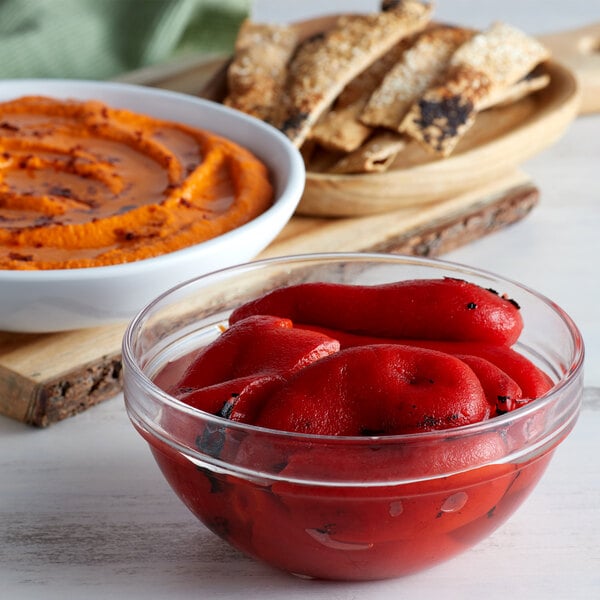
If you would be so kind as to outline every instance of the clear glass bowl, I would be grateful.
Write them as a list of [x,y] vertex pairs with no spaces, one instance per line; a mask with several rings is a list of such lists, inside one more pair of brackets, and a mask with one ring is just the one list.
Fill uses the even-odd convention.
[[[207,527],[244,553],[298,576],[343,580],[373,580],[400,576],[428,568],[465,550],[494,531],[514,512],[539,481],[556,448],[574,427],[580,408],[583,385],[583,341],[571,319],[550,300],[519,284],[487,272],[442,261],[392,255],[335,253],[278,258],[246,264],[212,273],[176,287],[151,303],[132,321],[124,337],[123,350],[125,403],[132,423],[147,442],[161,470],[177,495]],[[230,312],[242,303],[283,285],[308,281],[323,281],[366,284],[446,276],[461,278],[507,294],[520,304],[525,326],[515,348],[550,375],[555,385],[548,394],[521,408],[486,421],[449,430],[397,436],[342,437],[307,435],[270,430],[227,420],[190,407],[165,393],[152,382],[157,373],[172,361],[183,365],[186,354],[210,342],[221,332]]]

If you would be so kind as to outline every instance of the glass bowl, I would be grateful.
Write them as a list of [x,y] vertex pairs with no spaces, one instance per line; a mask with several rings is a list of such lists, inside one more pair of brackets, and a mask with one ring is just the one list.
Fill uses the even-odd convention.
[[[243,553],[298,576],[338,580],[370,580],[397,577],[423,570],[459,554],[490,534],[512,514],[537,484],[557,447],[572,430],[580,410],[583,385],[583,345],[581,335],[567,314],[549,299],[517,283],[480,270],[443,261],[381,254],[334,253],[286,257],[253,262],[209,274],[173,288],[143,309],[129,325],[123,343],[125,404],[131,421],[148,444],[159,467],[176,494],[207,527]],[[283,432],[231,421],[191,407],[162,391],[152,380],[164,369],[180,370],[190,352],[216,339],[234,308],[279,286],[308,281],[374,284],[408,279],[441,277],[461,278],[508,295],[519,303],[525,325],[515,348],[550,376],[554,385],[548,393],[525,406],[483,422],[444,430],[389,436],[336,437]]]

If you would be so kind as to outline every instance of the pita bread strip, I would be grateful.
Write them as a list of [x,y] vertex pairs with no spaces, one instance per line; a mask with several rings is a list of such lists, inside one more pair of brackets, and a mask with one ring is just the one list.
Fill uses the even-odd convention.
[[299,147],[320,116],[332,103],[348,83],[401,39],[423,29],[430,19],[431,7],[416,0],[406,0],[400,3],[394,2],[395,8],[374,14],[345,16],[338,19],[334,28],[300,46],[290,65],[286,87],[287,105],[278,127]]
[[362,145],[372,132],[372,128],[364,125],[357,119],[366,101],[359,101],[340,109],[335,108],[325,114],[310,131],[309,140],[314,141],[324,148],[333,151],[350,152]]
[[402,40],[389,51],[346,85],[329,111],[325,112],[309,132],[309,138],[315,140],[323,147],[328,149],[347,153],[356,150],[371,134],[374,129],[360,122],[359,117],[374,89],[379,85],[386,74],[398,61],[404,52],[413,42],[412,37]]
[[228,94],[223,103],[263,120],[270,120],[274,107],[280,100],[287,73],[287,65],[297,44],[297,34],[291,26],[256,23],[246,19],[241,27],[236,40],[233,59],[227,71]]
[[386,171],[393,162],[398,153],[404,149],[406,145],[406,139],[399,134],[387,131],[376,135],[355,151],[340,159],[329,171],[330,173],[341,174],[371,173],[382,172]]
[[495,24],[486,32],[478,34],[458,49],[451,59],[448,74],[443,82],[427,90],[411,107],[400,126],[400,130],[419,142],[430,151],[441,156],[448,156],[454,149],[462,137],[474,123],[477,112],[490,103],[490,98],[513,85],[528,74],[535,66],[549,56],[545,48],[535,40],[507,25]]
[[399,128],[405,133],[422,144],[429,150],[441,156],[448,156],[464,134],[474,123],[477,111],[476,107],[491,88],[491,83],[483,73],[464,67],[453,67],[443,85],[431,88],[416,102],[412,105]]
[[508,88],[495,90],[486,98],[478,108],[479,112],[489,108],[511,104],[527,96],[548,86],[550,82],[550,76],[546,73],[535,73],[522,79]]
[[466,41],[474,35],[473,31],[447,26],[438,26],[419,35],[413,46],[406,51],[399,62],[387,74],[378,88],[374,90],[360,117],[361,122],[372,127],[385,127],[397,131],[402,121],[412,104],[416,100],[443,75],[455,51]]
[[345,107],[358,101],[364,101],[369,99],[373,92],[381,83],[384,78],[398,62],[406,51],[413,45],[417,36],[416,35],[403,38],[382,56],[374,62],[346,85],[335,101],[335,108]]
[[477,34],[469,41],[461,46],[454,54],[451,61],[451,66],[457,66],[466,65],[485,74],[496,88],[505,88],[512,85],[527,75],[538,64],[549,58],[549,52],[541,43],[517,29],[507,24],[499,22],[493,24],[487,31]]

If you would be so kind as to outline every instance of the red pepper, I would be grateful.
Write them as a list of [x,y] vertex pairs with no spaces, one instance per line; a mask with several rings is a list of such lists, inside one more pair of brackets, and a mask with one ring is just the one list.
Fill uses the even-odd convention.
[[390,344],[357,347],[343,350],[306,366],[291,377],[267,399],[256,421],[257,425],[280,430],[325,435],[375,435],[408,433],[453,427],[481,421],[489,417],[490,409],[481,385],[472,370],[459,359],[443,353],[412,347]]
[[297,323],[318,325],[355,333],[392,338],[429,339],[459,341],[472,341],[510,345],[518,339],[523,327],[522,319],[517,304],[492,291],[460,279],[445,278],[402,281],[383,285],[365,286],[328,283],[307,283],[277,289],[236,309],[230,316],[230,322],[234,323],[250,315],[267,314],[288,318]]
[[500,414],[514,410],[519,405],[519,401],[522,397],[522,391],[516,382],[492,362],[478,356],[462,354],[456,354],[455,356],[467,364],[477,376],[483,388],[493,413]]
[[[392,343],[423,348],[427,348],[454,355],[471,355],[480,357],[492,363],[501,370],[516,383],[521,390],[521,398],[528,401],[540,397],[552,388],[553,384],[549,376],[524,356],[512,348],[502,345],[472,342],[457,342],[430,340],[397,339]],[[381,344],[388,344],[392,341],[388,338],[358,335],[325,327],[308,325],[297,325],[314,331],[318,331],[338,340],[342,349],[364,345]],[[521,406],[523,402],[516,401],[512,407]]]
[[292,373],[313,361],[337,351],[340,343],[321,333],[293,328],[290,319],[264,315],[257,315],[237,322],[196,355],[178,383],[176,395],[181,396],[189,391],[252,375],[256,376],[271,375],[283,377]]
[[[245,506],[252,505],[255,516],[252,537],[253,547],[284,568],[292,564],[310,564],[309,572],[326,574],[341,567],[340,550],[350,553],[358,565],[371,560],[381,568],[393,570],[393,560],[400,560],[408,573],[426,557],[449,554],[462,549],[462,543],[450,537],[468,527],[474,536],[492,526],[494,513],[504,501],[518,473],[513,464],[491,464],[474,470],[471,465],[492,463],[506,454],[505,444],[500,433],[487,433],[453,440],[439,439],[427,447],[387,446],[383,443],[376,449],[345,448],[345,452],[317,445],[293,453],[281,474],[282,479],[273,483],[270,495],[263,490],[247,491]],[[329,487],[295,483],[297,476],[306,477],[308,472],[317,481],[329,481],[332,471],[342,479],[360,479],[364,486]],[[394,479],[407,480],[430,472],[431,479],[401,484],[393,484]],[[390,485],[375,487],[368,486],[369,480],[380,482],[390,478]],[[281,536],[295,543],[282,545]],[[454,471],[459,473],[443,477],[434,476]]]
[[212,414],[238,421],[252,422],[264,399],[271,391],[283,383],[283,378],[275,375],[249,375],[209,386],[191,390],[180,395],[178,399],[190,406]]

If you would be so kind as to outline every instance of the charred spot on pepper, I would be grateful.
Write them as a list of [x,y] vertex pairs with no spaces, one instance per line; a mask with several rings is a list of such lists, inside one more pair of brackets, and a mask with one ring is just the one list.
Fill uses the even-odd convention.
[[202,433],[197,436],[195,440],[195,445],[198,450],[209,455],[209,456],[218,457],[222,451],[225,443],[225,429],[221,426],[208,423]]
[[235,393],[232,393],[230,398],[226,400],[222,406],[216,414],[216,416],[223,417],[221,418],[229,419],[234,408],[237,400],[239,398],[239,394]]
[[360,435],[363,436],[368,437],[385,435],[386,431],[382,429],[377,429],[361,428],[360,431]]
[[186,394],[191,392],[195,390],[196,388],[189,386],[181,386],[176,389],[175,394],[176,396]]
[[506,300],[511,304],[518,310],[522,309],[521,308],[517,301],[516,301],[512,298],[508,298],[507,296]]
[[210,486],[210,493],[212,494],[221,493],[225,491],[225,486],[222,480],[210,470],[204,467],[200,466],[196,466],[197,471],[201,472],[205,476],[209,482]]
[[439,418],[432,415],[425,415],[419,425],[424,428],[435,428],[441,425],[443,421]]
[[315,527],[314,531],[326,535],[331,535],[335,533],[337,528],[336,524],[334,523],[328,523],[319,527]]
[[470,310],[474,310],[477,308],[477,304],[474,302],[469,302],[466,306],[467,309]]
[[[411,385],[421,385],[425,383],[427,383],[431,385],[435,384],[435,380],[429,377],[425,377],[413,376],[409,378],[408,377],[407,382]],[[417,409],[416,405],[412,405],[413,409]]]

